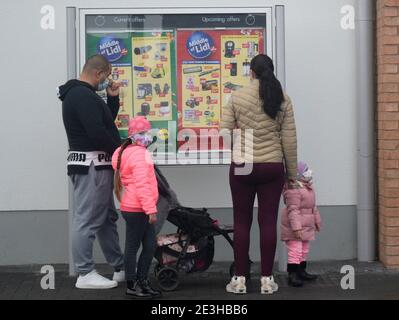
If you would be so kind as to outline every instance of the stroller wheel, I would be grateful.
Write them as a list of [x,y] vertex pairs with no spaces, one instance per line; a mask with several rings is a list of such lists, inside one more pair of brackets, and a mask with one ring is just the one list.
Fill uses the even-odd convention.
[[[230,265],[229,274],[230,272],[230,277],[236,276],[235,275],[235,264],[234,262]],[[247,275],[245,276],[247,280],[250,280],[251,278],[251,269],[252,261],[249,261],[248,271],[249,269],[249,271]]]
[[179,283],[178,274],[176,270],[172,268],[168,267],[162,267],[157,273],[156,275],[159,286],[162,290],[167,292],[172,291],[173,291],[178,287]]

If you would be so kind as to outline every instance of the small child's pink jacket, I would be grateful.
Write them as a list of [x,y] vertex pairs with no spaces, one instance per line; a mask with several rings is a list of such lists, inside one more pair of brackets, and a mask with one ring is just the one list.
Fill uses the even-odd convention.
[[[130,212],[144,212],[147,214],[157,213],[158,189],[157,180],[155,174],[154,165],[149,152],[145,147],[136,145],[130,145],[123,151],[121,161],[120,171],[122,184],[124,188],[123,195],[121,201],[121,211]],[[112,156],[112,165],[115,171],[116,170],[118,157],[120,149],[119,147]]]
[[284,192],[284,201],[287,207],[282,210],[281,225],[281,240],[284,241],[298,240],[294,235],[293,231],[302,230],[302,241],[310,241],[315,239],[316,223],[321,223],[321,219],[319,211],[316,205],[316,198],[313,186],[312,184],[303,184],[303,188],[293,189],[286,189]]

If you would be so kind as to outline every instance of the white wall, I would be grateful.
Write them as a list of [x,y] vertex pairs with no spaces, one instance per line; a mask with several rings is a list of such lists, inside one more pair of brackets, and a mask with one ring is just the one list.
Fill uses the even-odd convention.
[[[74,6],[83,8],[140,7],[142,2],[135,0],[118,1],[90,0],[68,1],[20,0],[12,1],[1,1],[0,22],[2,48],[0,52],[0,69],[3,75],[0,85],[1,116],[0,121],[0,144],[2,152],[0,159],[1,176],[0,189],[0,211],[33,210],[60,210],[68,208],[67,181],[65,163],[67,144],[61,117],[61,104],[56,98],[55,87],[66,80],[66,6]],[[317,183],[319,204],[330,206],[356,205],[356,175],[355,38],[354,31],[346,31],[340,28],[341,7],[348,4],[354,4],[356,0],[307,0],[259,1],[249,0],[244,3],[247,7],[279,5],[286,5],[286,40],[287,90],[294,102],[298,131],[300,159],[307,160],[314,169]],[[190,206],[231,207],[226,167],[188,167],[184,168],[166,168],[164,171],[184,203]],[[40,27],[40,8],[47,4],[54,5],[56,12],[55,31],[43,31]],[[190,5],[186,1],[178,0],[163,1],[147,0],[145,7],[174,6],[185,7]],[[200,6],[243,6],[244,2],[236,0],[225,1],[203,0]]]

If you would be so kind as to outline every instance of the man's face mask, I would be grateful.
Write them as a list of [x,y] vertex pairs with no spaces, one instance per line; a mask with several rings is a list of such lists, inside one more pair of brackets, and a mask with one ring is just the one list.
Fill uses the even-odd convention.
[[97,91],[102,91],[109,87],[110,82],[108,78],[106,76],[105,79],[98,84],[96,88]]

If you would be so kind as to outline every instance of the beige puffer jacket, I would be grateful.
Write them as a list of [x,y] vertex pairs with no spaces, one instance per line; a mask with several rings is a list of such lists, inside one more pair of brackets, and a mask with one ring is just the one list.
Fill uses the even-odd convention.
[[[289,97],[285,94],[285,100],[282,105],[282,113],[281,111],[275,121],[264,112],[259,94],[259,80],[253,80],[251,84],[233,93],[228,103],[223,109],[221,125],[222,132],[227,130],[242,129],[241,134],[235,135],[234,139],[233,154],[233,161],[240,163],[275,163],[284,162],[287,172],[288,179],[296,179],[297,171],[297,142],[296,129],[292,104]],[[251,133],[251,128],[253,131],[253,139],[247,136]],[[245,150],[244,154],[241,150]]]

